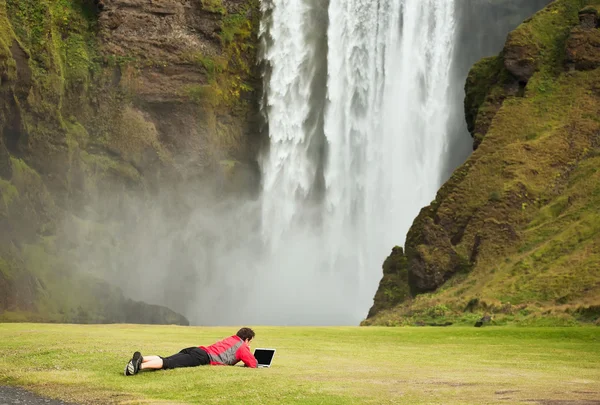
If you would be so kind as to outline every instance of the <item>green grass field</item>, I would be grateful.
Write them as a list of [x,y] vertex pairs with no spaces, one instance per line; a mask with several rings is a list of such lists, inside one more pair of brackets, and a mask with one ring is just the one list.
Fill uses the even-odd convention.
[[557,404],[582,405],[600,404],[600,327],[544,328],[491,327],[409,328],[345,327],[254,327],[257,335],[252,347],[274,347],[278,350],[272,368],[255,370],[241,367],[203,367],[141,373],[131,377],[122,376],[123,370],[133,351],[140,350],[144,354],[170,355],[187,346],[208,344],[235,333],[237,328],[117,325],[0,324],[0,385],[18,385],[46,396],[84,403],[161,403],[278,404],[396,404]]

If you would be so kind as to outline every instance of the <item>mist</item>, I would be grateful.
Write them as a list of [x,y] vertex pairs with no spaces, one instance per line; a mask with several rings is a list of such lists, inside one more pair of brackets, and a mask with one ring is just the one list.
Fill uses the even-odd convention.
[[[470,66],[482,57],[498,54],[509,31],[549,0],[456,0],[454,8],[434,9],[435,0],[381,0],[379,4],[352,9],[353,1],[288,0],[261,4],[265,16],[261,29],[265,93],[262,108],[269,143],[257,158],[261,180],[251,192],[224,191],[212,180],[189,180],[176,184],[163,184],[154,192],[118,190],[97,196],[96,201],[64,225],[74,247],[76,267],[119,285],[130,298],[173,308],[198,325],[356,325],[366,316],[382,274],[381,265],[394,245],[401,245],[416,213],[433,199],[438,188],[471,153],[473,141],[467,132],[463,109],[464,83]],[[401,41],[409,32],[417,42]],[[422,66],[415,62],[425,52]]]

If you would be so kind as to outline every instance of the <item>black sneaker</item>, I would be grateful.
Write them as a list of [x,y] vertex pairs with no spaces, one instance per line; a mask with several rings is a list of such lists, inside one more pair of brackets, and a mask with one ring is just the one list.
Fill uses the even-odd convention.
[[124,371],[124,375],[128,376],[136,374],[139,372],[140,368],[143,358],[140,352],[135,352],[132,358],[127,364]]

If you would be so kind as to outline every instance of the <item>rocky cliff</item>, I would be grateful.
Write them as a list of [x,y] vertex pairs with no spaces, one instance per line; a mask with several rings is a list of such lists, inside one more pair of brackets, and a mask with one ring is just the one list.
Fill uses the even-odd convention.
[[[257,179],[255,158],[258,142],[256,97],[260,83],[255,70],[255,47],[259,14],[256,0],[0,0],[0,319],[100,322],[188,323],[185,318],[165,308],[133,302],[91,270],[76,268],[69,253],[74,237],[64,227],[95,227],[89,218],[103,218],[102,205],[92,203],[108,194],[120,201],[132,195],[150,197],[159,187],[192,179],[206,181],[223,192],[254,189]],[[96,212],[88,216],[91,205]]]
[[600,60],[598,12],[599,1],[556,0],[511,32],[501,54],[478,62],[467,78],[465,107],[467,123],[474,140],[474,153],[440,190],[431,205],[423,209],[408,233],[405,248],[396,247],[384,265],[384,276],[365,324],[438,324],[444,321],[473,321],[487,313],[497,322],[566,323],[597,320],[600,313],[600,220],[598,208],[600,204],[600,120]]

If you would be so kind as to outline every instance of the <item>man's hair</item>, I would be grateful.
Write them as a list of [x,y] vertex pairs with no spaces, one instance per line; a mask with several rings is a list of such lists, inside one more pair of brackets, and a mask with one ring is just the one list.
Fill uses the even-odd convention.
[[243,327],[235,334],[243,340],[247,340],[246,339],[252,340],[254,338],[255,334],[255,333],[252,329],[245,327]]

